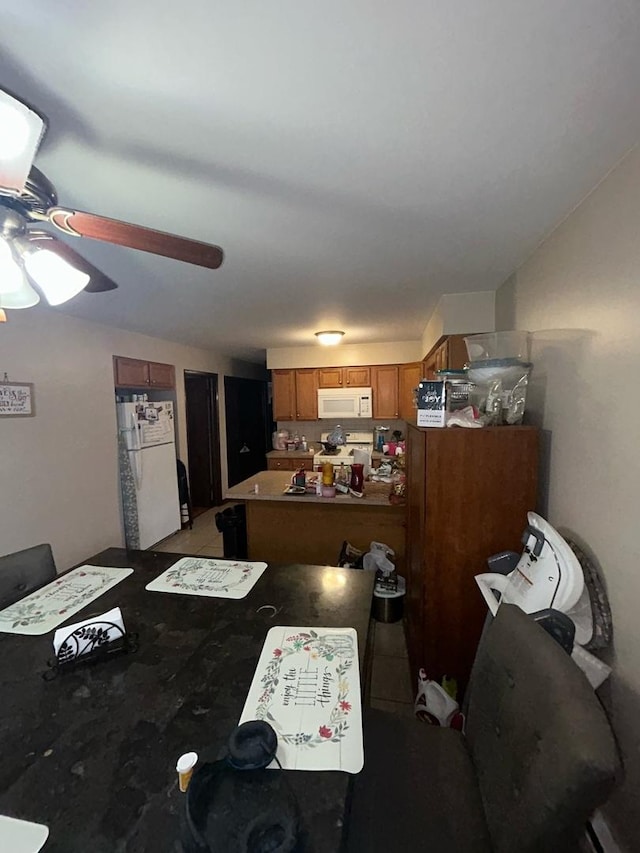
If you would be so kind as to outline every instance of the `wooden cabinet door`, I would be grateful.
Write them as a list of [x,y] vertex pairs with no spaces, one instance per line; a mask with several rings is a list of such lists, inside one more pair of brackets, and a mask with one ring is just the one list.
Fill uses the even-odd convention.
[[296,390],[295,381],[295,371],[287,369],[274,369],[272,375],[273,418],[277,421],[289,421],[295,419]]
[[374,419],[391,418],[399,418],[398,401],[398,365],[393,365],[372,367],[373,411]]
[[149,370],[149,378],[151,386],[161,388],[175,388],[175,369],[173,365],[151,362],[148,364]]
[[416,419],[416,408],[414,402],[414,391],[417,387],[419,382],[422,377],[422,362],[404,364],[399,366],[399,418],[415,423]]
[[371,387],[371,371],[370,367],[360,367],[352,367],[344,368],[344,383],[346,386],[359,387]]
[[135,359],[131,359],[122,357],[114,357],[115,375],[115,385],[118,387],[145,387],[149,385],[149,366],[147,362]]
[[463,335],[451,335],[448,340],[448,357],[446,367],[453,369],[462,369],[469,360],[465,342]]
[[318,388],[335,388],[342,387],[343,383],[343,368],[321,368],[317,370],[318,382]]
[[269,458],[267,462],[267,466],[268,470],[284,470],[288,471],[291,470],[290,460],[283,458]]
[[316,420],[318,416],[317,397],[318,381],[316,369],[297,369],[295,372],[296,394],[296,411],[295,416],[297,420]]

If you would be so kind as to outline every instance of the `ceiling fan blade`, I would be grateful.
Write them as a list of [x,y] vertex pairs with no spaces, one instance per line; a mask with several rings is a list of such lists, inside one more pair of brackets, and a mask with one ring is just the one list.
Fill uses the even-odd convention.
[[89,276],[89,283],[85,286],[84,291],[90,293],[104,292],[117,289],[118,285],[111,279],[68,245],[47,232],[30,231],[28,235],[28,243],[53,251],[79,271]]
[[102,217],[94,214],[55,207],[46,212],[48,221],[68,235],[87,237],[136,249],[213,269],[219,268],[223,260],[223,250],[217,246],[140,226]]

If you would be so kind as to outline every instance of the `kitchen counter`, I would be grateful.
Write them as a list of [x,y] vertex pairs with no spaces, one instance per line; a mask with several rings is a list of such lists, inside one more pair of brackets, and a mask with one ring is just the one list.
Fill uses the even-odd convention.
[[228,500],[243,501],[246,508],[248,551],[248,558],[265,560],[269,562],[291,562],[326,565],[336,565],[344,540],[363,551],[369,550],[371,541],[383,542],[395,551],[397,568],[402,572],[404,568],[406,515],[405,506],[390,505],[386,496],[356,498],[350,495],[341,495],[334,498],[325,498],[314,495],[284,495],[283,490],[290,481],[290,473],[279,471],[263,471],[227,490],[224,497]]
[[[291,476],[290,472],[272,471],[263,471],[227,490],[224,498],[232,500],[261,501],[275,501],[324,504],[338,504],[344,507],[350,504],[357,504],[363,506],[386,507],[390,506],[387,496],[376,496],[357,498],[349,494],[345,495],[337,494],[335,498],[325,498],[314,494],[296,495],[284,495],[283,491],[291,482]],[[258,492],[254,492],[257,484]]]

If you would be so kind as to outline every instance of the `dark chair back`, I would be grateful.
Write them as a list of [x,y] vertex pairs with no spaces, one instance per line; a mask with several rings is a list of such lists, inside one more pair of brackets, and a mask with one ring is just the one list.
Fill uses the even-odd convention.
[[0,609],[7,607],[56,577],[56,568],[50,544],[42,544],[24,550],[0,557]]
[[620,772],[620,761],[612,732],[602,706],[585,676],[558,643],[517,606],[504,604],[482,638],[471,677],[466,734],[478,780],[493,849],[498,853],[574,850],[591,813],[608,798]]

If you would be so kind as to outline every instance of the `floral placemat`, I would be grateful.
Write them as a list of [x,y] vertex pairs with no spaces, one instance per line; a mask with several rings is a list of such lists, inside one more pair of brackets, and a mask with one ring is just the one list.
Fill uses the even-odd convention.
[[265,562],[243,562],[193,557],[187,557],[179,560],[146,586],[147,590],[153,591],[237,599],[245,598],[267,567]]
[[60,576],[49,584],[6,608],[0,612],[0,632],[30,635],[42,635],[56,628],[89,603],[120,582],[133,572],[133,568],[119,568],[84,565]]
[[278,734],[277,756],[284,769],[311,770],[342,770],[352,773],[360,772],[364,764],[361,702],[357,634],[353,628],[289,627],[276,626],[268,632],[239,723],[257,719],[267,721]]

